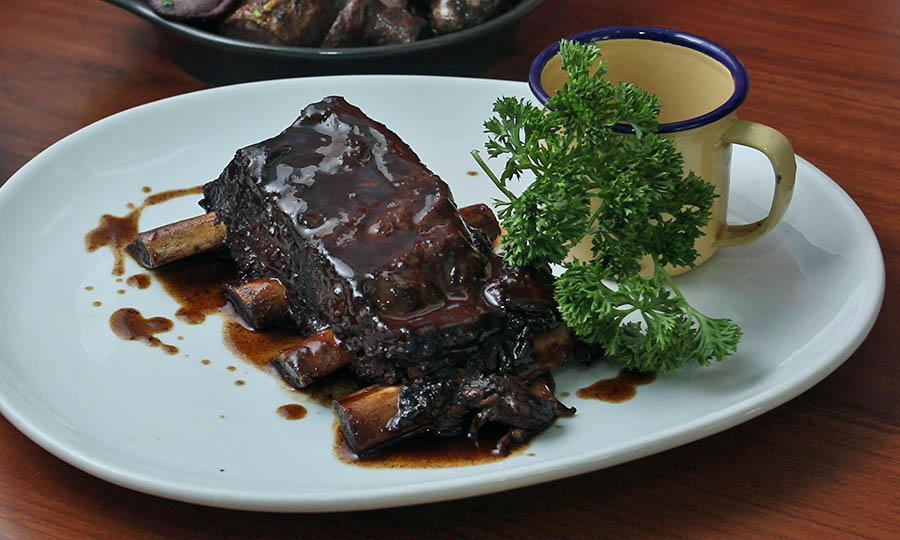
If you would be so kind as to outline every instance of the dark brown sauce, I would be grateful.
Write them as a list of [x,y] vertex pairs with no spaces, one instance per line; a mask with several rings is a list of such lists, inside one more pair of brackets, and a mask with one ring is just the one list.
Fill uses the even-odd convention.
[[472,170],[466,172],[466,174],[470,176],[477,176],[479,175],[478,171]]
[[[200,324],[209,315],[217,313],[228,314],[224,295],[225,285],[238,279],[238,273],[233,263],[214,254],[200,254],[181,261],[177,261],[155,271],[154,275],[169,295],[173,297],[180,305],[175,317],[193,324]],[[281,349],[298,345],[304,340],[297,333],[281,330],[271,330],[264,332],[254,332],[232,318],[226,317],[223,332],[224,341],[227,348],[240,358],[258,367],[265,367]]]
[[[200,254],[184,260],[175,262],[153,272],[154,276],[164,288],[181,306],[175,314],[181,320],[200,322],[209,314],[219,313],[225,316],[223,327],[223,340],[227,348],[237,357],[250,364],[267,371],[273,371],[269,366],[270,361],[282,349],[297,347],[306,340],[303,336],[288,330],[272,329],[262,332],[250,330],[232,317],[224,299],[224,284],[238,280],[237,270],[231,262],[212,254]],[[291,393],[301,393],[314,402],[330,409],[333,399],[359,389],[359,384],[347,378],[334,375],[301,391],[291,389]],[[236,370],[235,366],[227,366],[231,370]],[[280,376],[274,374],[280,381]]]
[[177,354],[178,348],[164,343],[154,335],[172,330],[173,324],[171,320],[160,317],[144,318],[138,310],[133,308],[123,308],[116,311],[110,316],[109,324],[114,334],[122,339],[141,341],[153,347],[159,347],[166,353],[172,355]]
[[138,232],[138,220],[140,212],[134,209],[132,212],[123,217],[119,217],[106,214],[101,216],[98,227],[89,232],[85,237],[85,244],[88,252],[92,252],[103,246],[109,246],[113,253],[114,257],[113,275],[120,275],[124,273],[125,247],[134,239]]
[[280,350],[299,346],[305,340],[299,334],[281,330],[268,330],[264,332],[259,332],[248,329],[238,322],[233,320],[226,320],[223,329],[223,335],[226,347],[241,359],[261,368],[267,366]]
[[98,301],[93,301],[92,304],[92,306],[96,307],[100,307],[102,304],[102,302]]
[[98,226],[85,235],[85,246],[88,252],[92,252],[104,246],[109,246],[114,256],[113,275],[120,276],[124,274],[125,258],[125,248],[135,238],[139,231],[139,222],[142,212],[146,207],[161,203],[182,196],[202,193],[202,186],[172,190],[148,196],[140,206],[136,207],[132,204],[127,205],[133,210],[122,217],[105,214],[100,217]]
[[151,206],[167,202],[173,199],[189,195],[202,194],[203,192],[203,185],[170,190],[161,192],[148,196],[141,205],[143,207]]
[[[259,368],[274,372],[269,366],[270,361],[280,350],[300,345],[306,339],[294,332],[278,329],[261,332],[250,330],[229,315],[223,295],[225,284],[238,278],[237,272],[231,262],[211,254],[200,254],[154,271],[153,275],[163,287],[181,306],[175,314],[179,319],[196,324],[202,322],[208,314],[221,313],[227,316],[222,330],[225,344],[239,358]],[[498,437],[485,437],[478,446],[464,437],[447,438],[421,437],[399,441],[377,456],[358,460],[345,444],[336,444],[335,451],[340,459],[358,466],[376,468],[446,468],[494,462],[505,458],[491,454]],[[331,409],[334,399],[358,389],[360,384],[345,374],[335,374],[302,390],[289,390],[293,394],[302,394],[312,402]],[[149,339],[177,352],[176,348],[161,342],[151,335]],[[161,318],[145,319],[139,318],[145,321],[168,321],[167,329],[171,327],[171,321]],[[522,452],[527,444],[514,449],[513,454]],[[240,386],[246,383],[242,380],[235,380],[233,384]],[[231,371],[236,371],[236,366],[226,366]],[[205,358],[204,364],[211,363]]]
[[176,318],[190,324],[201,324],[208,315],[218,313],[226,306],[224,292],[226,282],[237,280],[237,272],[232,262],[213,254],[201,254],[165,266],[155,271],[154,275],[169,295],[173,297],[181,306],[175,313]]
[[[336,421],[335,432],[334,454],[337,458],[346,463],[365,468],[392,468],[396,469],[421,468],[436,469],[485,464],[505,460],[508,456],[495,455],[491,453],[503,432],[490,432],[490,426],[483,427],[478,445],[464,436],[449,437],[417,436],[402,439],[394,443],[379,454],[359,459],[347,445]],[[523,454],[530,444],[526,443],[512,449],[510,456]]]
[[279,416],[288,420],[296,420],[304,418],[306,416],[307,412],[306,408],[301,405],[292,403],[280,406],[276,410]]
[[577,396],[584,399],[593,399],[616,403],[624,402],[634,397],[637,391],[637,386],[652,383],[656,378],[656,373],[644,373],[622,369],[616,377],[598,381],[588,387],[580,389],[576,392]]
[[140,289],[147,289],[151,283],[151,279],[149,274],[143,273],[139,273],[131,276],[126,279],[126,282],[129,286]]
[[142,188],[142,192],[146,193],[150,193],[152,190],[149,186],[145,186]]
[[[281,382],[281,378],[270,364],[271,360],[283,349],[295,348],[307,340],[296,333],[285,330],[271,329],[264,331],[254,331],[247,328],[237,321],[226,319],[223,328],[223,337],[226,347],[239,358],[271,374]],[[296,389],[285,386],[293,394],[301,394],[311,401],[327,408],[332,408],[334,399],[360,389],[360,384],[344,373],[340,372],[331,375],[303,389]]]
[[[277,330],[256,333],[241,325],[229,312],[223,296],[225,284],[236,280],[238,276],[233,263],[211,254],[201,254],[169,265],[152,273],[163,287],[180,305],[175,317],[192,324],[200,324],[209,314],[218,313],[226,316],[223,333],[227,347],[244,361],[271,372],[270,361],[282,349],[298,345],[305,340],[295,333]],[[502,433],[483,434],[479,446],[464,437],[442,438],[427,436],[402,439],[377,456],[357,460],[338,434],[335,444],[335,453],[342,460],[362,467],[379,468],[445,468],[496,462],[506,457],[493,455],[492,451]],[[124,217],[104,216],[99,227],[85,236],[89,252],[108,245],[117,257],[113,275],[124,275],[124,249],[137,233],[140,214],[144,208],[182,196],[202,192],[200,187],[148,195],[143,204]],[[160,347],[169,354],[177,354],[178,348],[162,343],[154,334],[171,330],[173,321],[160,317],[146,319],[134,308],[125,308],[114,313],[110,320],[110,326],[119,337],[143,341],[153,346]],[[360,384],[347,375],[335,374],[303,390],[290,390],[291,394],[301,393],[312,401],[330,408],[334,399],[358,389]],[[278,409],[278,414],[302,417],[307,411],[302,405],[292,404]],[[128,286],[142,288],[143,277],[133,276],[128,279]],[[514,449],[512,454],[521,454],[529,447],[526,443]],[[240,386],[246,382],[235,379],[234,384]],[[210,364],[209,359],[203,359],[202,364]]]

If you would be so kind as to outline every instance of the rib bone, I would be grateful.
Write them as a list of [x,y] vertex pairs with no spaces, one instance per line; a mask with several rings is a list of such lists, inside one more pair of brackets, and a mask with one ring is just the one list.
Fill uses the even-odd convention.
[[[401,437],[430,428],[424,419],[401,430],[390,430],[387,425],[398,413],[399,407],[398,398],[403,386],[384,386],[374,385],[334,400],[334,406],[341,424],[340,428],[346,442],[357,455],[366,455],[377,451],[385,445]],[[545,400],[554,402],[562,416],[574,415],[574,410],[565,406],[554,397],[553,380],[547,376],[547,369],[558,366],[566,360],[575,342],[568,327],[563,326],[534,337],[533,343],[536,371],[520,376],[524,380],[531,380],[529,387],[533,393]],[[498,444],[499,453],[506,453],[511,445],[521,441],[525,433],[520,430],[511,430]]]
[[259,278],[236,285],[227,285],[225,292],[226,299],[240,317],[254,330],[262,330],[275,326],[290,325],[290,318],[288,314],[288,303],[285,288],[279,280],[274,278]]
[[127,249],[137,262],[146,268],[152,269],[189,256],[224,246],[227,230],[223,224],[217,223],[215,213],[209,213],[204,215],[168,224],[139,234]]
[[350,354],[335,336],[330,328],[322,331],[305,340],[302,344],[294,348],[282,350],[272,362],[283,378],[287,383],[296,388],[305,388],[317,380],[336,371],[349,363]]

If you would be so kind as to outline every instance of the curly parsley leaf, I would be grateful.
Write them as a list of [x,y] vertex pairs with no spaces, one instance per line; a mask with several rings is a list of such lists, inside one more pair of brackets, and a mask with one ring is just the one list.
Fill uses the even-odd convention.
[[[693,266],[698,255],[693,245],[709,220],[715,188],[691,172],[684,176],[682,157],[671,141],[657,134],[658,98],[631,84],[604,81],[605,70],[596,47],[563,40],[560,51],[564,68],[570,76],[544,109],[525,100],[503,97],[494,103],[494,116],[483,124],[488,138],[485,147],[490,158],[507,158],[501,173],[497,176],[475,150],[472,154],[506,199],[498,201],[499,217],[504,228],[503,246],[506,263],[513,265],[561,264],[566,268],[555,285],[557,303],[564,320],[582,340],[602,345],[626,367],[646,371],[670,372],[692,361],[704,366],[714,359],[720,361],[735,351],[742,332],[731,320],[708,318],[690,305],[664,270],[665,265]],[[592,260],[568,260],[570,249],[590,237]],[[510,185],[528,172],[535,180],[517,197]],[[653,276],[640,278],[640,260],[647,255],[653,262]],[[635,134],[623,134],[612,130],[618,123],[631,125]]]

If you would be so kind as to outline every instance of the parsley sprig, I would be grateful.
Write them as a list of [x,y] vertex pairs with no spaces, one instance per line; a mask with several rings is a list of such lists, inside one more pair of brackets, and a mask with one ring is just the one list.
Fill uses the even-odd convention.
[[[709,220],[715,188],[691,172],[683,174],[683,158],[671,141],[657,134],[658,98],[631,84],[607,82],[597,47],[563,40],[559,54],[569,78],[543,109],[524,99],[501,97],[494,104],[494,116],[483,124],[488,138],[485,147],[490,158],[507,157],[502,173],[495,174],[476,150],[472,154],[506,199],[497,201],[501,223],[506,231],[503,237],[504,258],[511,265],[561,264],[565,269],[554,286],[562,318],[582,340],[602,345],[627,368],[643,371],[670,372],[692,361],[702,365],[722,360],[735,351],[742,332],[732,320],[711,318],[693,308],[664,269],[666,265],[692,266],[698,255],[693,244]],[[586,238],[591,238],[591,260],[568,260],[569,251]],[[528,172],[535,178],[518,196],[509,186]],[[648,255],[653,264],[652,277],[640,277],[640,259]],[[623,134],[612,130],[618,123],[632,126],[635,134]]]

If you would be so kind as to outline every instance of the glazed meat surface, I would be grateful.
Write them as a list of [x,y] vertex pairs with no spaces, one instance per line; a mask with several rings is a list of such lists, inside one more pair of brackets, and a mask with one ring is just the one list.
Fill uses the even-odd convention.
[[338,96],[305,107],[299,118],[279,135],[239,150],[218,179],[205,185],[203,207],[215,213],[228,229],[227,244],[233,258],[246,277],[277,277],[286,287],[292,320],[306,335],[330,327],[351,355],[350,369],[366,383],[404,384],[394,428],[424,416],[443,433],[461,432],[466,418],[476,411],[479,424],[493,419],[530,434],[549,424],[561,412],[556,401],[537,397],[526,384],[547,366],[536,365],[532,348],[534,336],[560,328],[561,322],[553,300],[550,274],[543,269],[506,268],[480,232],[465,225],[446,184],[423,165],[412,149],[390,130]]

